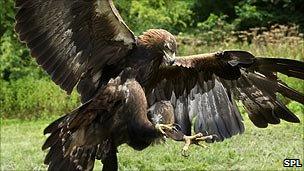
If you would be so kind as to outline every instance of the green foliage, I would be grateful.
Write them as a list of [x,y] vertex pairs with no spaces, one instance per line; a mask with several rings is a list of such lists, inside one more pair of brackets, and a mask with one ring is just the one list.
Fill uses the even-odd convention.
[[25,76],[31,76],[37,78],[39,78],[45,75],[38,67],[34,60],[30,56],[27,49],[21,44],[17,41],[16,36],[15,34],[10,31],[6,31],[0,40],[1,45],[0,46],[0,57],[1,55],[0,61],[1,65],[0,66],[0,79],[9,80],[13,79],[14,80],[21,78]]
[[57,86],[52,82],[48,79],[38,79],[28,76],[18,80],[9,82],[8,81],[0,80],[0,108],[1,118],[11,118],[32,119],[43,118],[48,117],[52,115],[56,115],[58,116],[71,111],[80,104],[78,96],[76,93],[73,93],[69,96]]
[[247,4],[249,3],[244,3],[239,6],[235,6],[235,10],[238,17],[234,22],[234,26],[235,25],[240,29],[242,30],[252,28],[250,27],[262,26],[261,23],[266,19],[264,18],[270,17],[270,14],[266,12],[257,10],[257,7],[253,5]]
[[14,16],[15,15],[14,2],[13,0],[3,0],[5,1],[0,1],[0,24],[1,22],[0,29],[0,38],[6,31],[7,30],[13,30]]
[[205,42],[205,44],[211,44],[214,42],[224,41],[227,37],[231,35],[231,32],[234,28],[234,26],[226,21],[224,20],[228,17],[225,15],[218,16],[214,14],[210,14],[210,15],[207,20],[206,20],[203,22],[198,22],[197,25],[195,33],[199,35],[200,38],[198,39],[203,39]]
[[304,27],[303,13],[304,7],[302,0],[245,0],[239,2],[235,8],[237,15],[235,19],[235,24],[239,30],[245,30],[254,27],[260,27],[264,26],[268,27],[276,23],[281,24],[290,24],[294,23],[300,26],[301,31],[303,31]]
[[235,6],[238,4],[239,0],[195,0],[194,4],[192,7],[192,11],[194,12],[195,22],[202,22],[208,19],[208,17],[212,14],[219,16],[224,15],[228,16],[227,17],[228,22],[229,21],[233,20],[236,16],[235,12],[234,7]]
[[117,2],[118,8],[121,12],[123,17],[126,21],[130,27],[135,33],[140,34],[148,29],[153,28],[161,28],[166,29],[174,33],[177,33],[181,31],[185,31],[192,19],[192,12],[190,8],[192,4],[191,1],[162,0],[144,0],[140,1],[134,0],[129,1],[121,1]]
[[18,41],[18,37],[14,31],[14,15],[15,17],[14,0],[5,0],[0,2],[1,9],[0,12],[1,19],[0,32],[1,37],[0,38],[0,79],[8,80],[13,79],[17,79],[26,76],[32,76],[36,78],[40,77],[44,75],[41,71],[37,66],[33,59],[30,57],[28,49],[22,44]]

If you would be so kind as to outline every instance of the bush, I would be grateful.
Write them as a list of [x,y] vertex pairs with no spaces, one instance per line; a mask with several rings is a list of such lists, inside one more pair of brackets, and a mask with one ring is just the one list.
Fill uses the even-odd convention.
[[176,34],[182,31],[185,31],[192,21],[192,14],[191,7],[193,3],[192,0],[186,1],[164,0],[144,0],[140,1],[134,0],[126,1],[117,2],[117,6],[123,18],[130,27],[136,34],[140,34],[148,29],[153,28],[161,28],[166,29]]
[[199,39],[203,40],[205,44],[206,44],[210,45],[214,43],[223,42],[226,38],[231,36],[231,31],[234,30],[234,26],[230,24],[225,20],[227,17],[226,15],[222,15],[218,16],[214,14],[210,14],[210,15],[206,21],[197,23],[197,28],[195,31],[196,35],[198,35]]
[[26,76],[31,76],[37,78],[45,76],[45,74],[38,68],[36,63],[33,58],[30,57],[29,52],[25,45],[19,42],[18,37],[14,31],[14,19],[15,13],[14,2],[15,1],[11,0],[0,1],[0,8],[1,6],[0,13],[1,18],[0,21],[1,23],[0,28],[0,79],[4,79],[4,80],[8,81],[12,79],[16,80],[17,79]]
[[269,27],[275,24],[296,24],[300,26],[300,31],[303,32],[304,30],[303,14],[304,6],[302,0],[247,0],[239,1],[239,3],[235,7],[235,9],[237,16],[234,23],[238,30],[246,30],[250,28],[257,27]]
[[79,99],[77,93],[73,93],[69,96],[51,81],[47,79],[37,79],[30,77],[24,77],[24,78],[9,82],[8,81],[0,80],[0,107],[2,118],[10,118],[33,119],[48,117],[54,115],[61,115],[70,111],[80,104]]
[[192,7],[192,10],[194,14],[195,23],[203,22],[208,19],[208,17],[212,14],[219,16],[224,15],[228,16],[227,17],[227,21],[231,21],[235,19],[236,18],[236,14],[234,8],[239,2],[239,0],[195,0],[195,1]]
[[235,6],[235,10],[238,17],[238,18],[235,19],[234,24],[238,30],[246,30],[250,28],[260,26],[258,27],[265,26],[267,25],[267,22],[264,21],[269,21],[269,19],[271,16],[272,15],[264,11],[259,11],[256,6],[247,3],[243,3],[238,6]]

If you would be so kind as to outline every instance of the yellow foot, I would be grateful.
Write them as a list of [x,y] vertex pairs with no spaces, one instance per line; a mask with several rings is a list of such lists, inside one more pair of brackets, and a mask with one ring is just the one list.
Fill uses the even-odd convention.
[[156,124],[155,127],[158,131],[164,135],[166,135],[165,130],[172,131],[176,130],[175,124]]
[[204,141],[209,139],[211,140],[215,137],[217,136],[215,135],[211,135],[205,136],[204,137],[202,133],[197,133],[199,134],[196,134],[192,136],[186,136],[185,134],[183,138],[185,142],[184,148],[183,146],[182,151],[182,155],[186,157],[189,156],[187,153],[191,144],[195,144],[205,148],[209,146],[203,144],[199,144],[200,141]]

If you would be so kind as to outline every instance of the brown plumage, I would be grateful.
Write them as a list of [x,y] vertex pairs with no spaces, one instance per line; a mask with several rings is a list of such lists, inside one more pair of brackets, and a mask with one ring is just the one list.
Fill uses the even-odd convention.
[[162,29],[150,29],[148,30],[138,37],[138,45],[143,46],[146,48],[152,48],[150,49],[160,50],[165,44],[167,40],[170,45],[175,45],[172,48],[173,51],[176,51],[176,48],[175,40],[174,36],[167,31]]
[[[304,104],[304,95],[291,88],[277,77],[277,72],[304,80],[304,63],[299,61],[277,58],[256,57],[246,51],[228,51],[188,56],[175,57],[177,49],[176,41],[173,35],[162,29],[151,29],[136,37],[123,21],[111,0],[60,0],[16,0],[17,13],[15,29],[21,41],[25,42],[41,67],[46,70],[56,84],[69,93],[76,87],[81,97],[83,105],[49,125],[44,131],[51,134],[43,145],[43,149],[50,149],[45,159],[45,163],[49,165],[49,170],[92,170],[95,158],[102,161],[104,170],[117,170],[117,162],[116,149],[120,144],[125,143],[138,150],[142,150],[164,134],[176,140],[185,140],[188,145],[194,142],[203,135],[212,134],[217,138],[202,138],[208,142],[221,141],[234,135],[242,133],[244,129],[242,118],[236,105],[236,99],[242,102],[252,122],[258,127],[266,127],[270,124],[279,124],[281,119],[298,124],[299,120],[277,97],[277,93]],[[193,141],[188,141],[193,125],[196,134]]]
[[150,145],[153,141],[162,136],[148,119],[147,112],[147,103],[144,92],[140,85],[135,79],[130,76],[131,73],[127,67],[117,78],[111,80],[100,88],[97,94],[90,100],[72,112],[55,121],[44,130],[44,134],[51,133],[41,149],[51,148],[45,159],[44,163],[49,165],[49,170],[92,170],[94,165],[95,158],[101,160],[104,165],[104,170],[117,170],[117,158],[116,154],[118,145],[125,143],[137,150],[141,150]]
[[160,123],[174,123],[174,115],[172,115],[174,112],[173,106],[172,106],[170,101],[159,101],[152,105],[148,110],[148,117],[151,122],[155,124]]

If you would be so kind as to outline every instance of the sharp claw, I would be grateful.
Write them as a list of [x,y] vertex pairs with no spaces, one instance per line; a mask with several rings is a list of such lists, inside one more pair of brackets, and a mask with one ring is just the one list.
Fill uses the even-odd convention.
[[216,139],[214,138],[218,139],[219,137],[215,134],[210,135],[212,136],[212,139]]
[[162,125],[160,124],[156,124],[155,127],[156,129],[164,135],[165,135],[165,133],[162,128]]
[[179,124],[175,123],[173,125],[177,130],[181,130],[181,126]]
[[212,140],[213,138],[213,136],[211,135],[207,136],[202,136],[195,139],[197,141],[204,141],[209,139]]
[[173,125],[173,130],[176,132],[178,132],[178,129],[174,126]]
[[186,142],[183,148],[182,149],[182,156],[186,157],[190,156],[189,155],[187,152],[189,148],[191,142],[186,140],[185,139]]
[[163,142],[166,146],[170,146],[169,145],[167,142],[167,137],[165,135],[163,138]]
[[203,134],[201,133],[199,133],[195,135],[195,138],[199,138],[203,137]]
[[171,131],[175,131],[174,124],[157,124],[156,123],[155,128],[159,131],[164,135],[166,135],[165,131],[163,130],[167,129]]
[[182,149],[182,153],[181,151],[182,155],[182,156],[187,157],[189,157],[189,153],[188,155],[187,150]]

